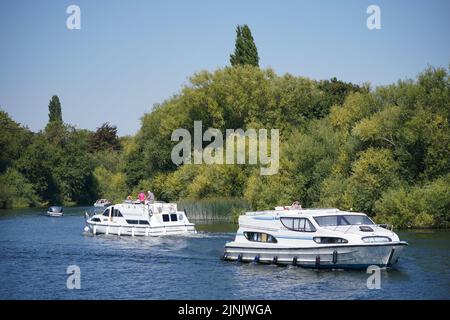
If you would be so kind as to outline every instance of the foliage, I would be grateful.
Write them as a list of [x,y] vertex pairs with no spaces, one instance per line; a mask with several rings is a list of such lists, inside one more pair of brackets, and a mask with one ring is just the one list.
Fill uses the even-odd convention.
[[117,151],[121,149],[121,145],[119,139],[117,135],[117,127],[107,122],[101,125],[91,136],[91,140],[90,149],[94,152],[108,150],[113,151]]
[[114,202],[112,203],[118,203],[122,202],[128,196],[126,183],[125,182],[125,175],[121,172],[117,172],[115,173],[109,170],[102,166],[98,166],[100,167],[96,167],[93,174],[98,186],[99,193],[98,194],[99,198],[104,198]]
[[53,95],[49,103],[49,115],[48,113],[49,119],[49,123],[62,123],[62,115],[61,104],[58,96],[57,95]]
[[14,163],[20,156],[23,150],[30,142],[32,138],[32,133],[28,129],[24,128],[17,123],[12,120],[7,113],[0,109],[0,174],[4,173],[8,167],[12,166]]
[[433,226],[448,227],[450,223],[450,175],[439,178],[422,186],[403,186],[399,188],[392,188],[387,190],[376,204],[376,209],[378,213],[377,219],[381,221],[386,221],[398,227],[428,227]]
[[259,58],[257,48],[254,42],[254,40],[249,27],[245,24],[241,26],[239,24],[236,29],[236,38],[235,49],[234,54],[230,54],[230,62],[232,66],[241,65],[251,65],[257,67],[259,66]]
[[[95,133],[74,128],[59,121],[51,121],[43,132],[33,133],[16,123],[0,110],[0,182],[0,206],[35,205],[42,202],[89,202],[98,197],[121,201],[130,194],[134,197],[140,191],[152,190],[159,200],[169,201],[206,202],[211,209],[214,201],[225,203],[227,199],[240,199],[249,206],[219,205],[216,209],[236,218],[246,209],[268,209],[298,200],[306,207],[337,207],[342,209],[367,212],[380,222],[389,222],[399,227],[449,227],[450,118],[449,73],[447,69],[429,67],[414,80],[407,80],[370,90],[368,85],[359,86],[334,79],[319,81],[287,74],[279,76],[271,69],[262,70],[251,64],[237,64],[214,72],[202,71],[192,76],[179,93],[157,105],[141,119],[141,128],[135,136],[118,138],[115,127],[105,123]],[[259,165],[186,164],[177,166],[171,161],[171,150],[178,141],[171,141],[172,132],[179,128],[187,129],[194,137],[194,121],[202,121],[203,131],[210,127],[218,129],[224,134],[226,129],[280,129],[280,173],[270,176],[260,176]]]
[[8,168],[4,174],[0,176],[0,208],[23,207],[34,206],[39,204],[38,198],[31,183],[25,179],[25,177],[19,173],[16,169]]

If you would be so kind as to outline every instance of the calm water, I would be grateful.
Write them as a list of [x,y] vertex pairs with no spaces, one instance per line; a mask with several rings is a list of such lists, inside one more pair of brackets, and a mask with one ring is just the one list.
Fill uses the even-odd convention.
[[[225,243],[233,239],[236,226],[227,224],[198,225],[199,234],[190,236],[177,236],[154,238],[139,238],[108,236],[91,236],[83,234],[84,221],[82,208],[69,208],[63,218],[49,218],[36,209],[0,211],[0,299],[450,299],[450,231],[432,231],[400,232],[401,238],[410,243],[399,263],[396,270],[382,271],[381,290],[368,290],[366,284],[367,274],[363,271],[317,271],[291,267],[280,267],[224,262],[219,259]],[[81,270],[81,290],[69,290],[66,286],[67,277],[66,270],[69,265],[78,265]]]

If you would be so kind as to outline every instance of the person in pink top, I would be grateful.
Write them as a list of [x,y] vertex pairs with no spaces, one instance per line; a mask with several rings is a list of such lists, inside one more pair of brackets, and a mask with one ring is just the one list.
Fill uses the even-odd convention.
[[142,190],[138,195],[138,200],[142,203],[144,203],[146,199],[146,196],[144,192]]

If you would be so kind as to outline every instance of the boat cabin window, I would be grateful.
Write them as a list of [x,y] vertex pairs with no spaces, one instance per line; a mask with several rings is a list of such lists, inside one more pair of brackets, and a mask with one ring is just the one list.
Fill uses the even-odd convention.
[[314,217],[315,221],[321,226],[331,226],[354,225],[373,225],[374,223],[365,215],[332,215],[328,216],[322,216]]
[[177,214],[170,214],[170,220],[173,221],[177,221]]
[[127,220],[125,221],[129,224],[142,225],[149,225],[149,222],[146,220]]
[[276,238],[269,234],[258,232],[244,232],[244,235],[247,240],[254,242],[262,242],[273,243],[277,243],[277,242]]
[[94,222],[101,222],[101,220],[100,219],[96,217],[97,218],[92,218],[91,221]]
[[111,216],[114,217],[123,217],[120,211],[121,210],[116,209],[113,207],[111,208],[109,208],[105,210],[104,211],[102,215],[105,216],[109,216],[110,211],[110,209],[112,213]]
[[315,228],[309,220],[310,219],[304,218],[295,218],[283,217],[279,220],[281,220],[281,222],[287,229],[295,231],[304,232],[315,232],[316,230]]
[[118,209],[114,209],[113,212],[112,216],[115,217],[123,217],[121,213]]
[[169,216],[168,214],[163,214],[162,216],[163,222],[169,222],[170,221]]

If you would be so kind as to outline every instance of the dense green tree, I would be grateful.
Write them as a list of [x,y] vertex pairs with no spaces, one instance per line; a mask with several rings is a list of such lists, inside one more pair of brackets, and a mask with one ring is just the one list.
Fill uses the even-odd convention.
[[377,221],[383,222],[387,222],[399,227],[416,227],[416,228],[433,226],[446,227],[450,227],[450,175],[446,175],[423,185],[416,185],[412,186],[404,185],[400,187],[387,189],[383,194],[382,198],[376,202]]
[[116,203],[121,202],[128,196],[128,189],[126,185],[125,176],[123,172],[118,172],[114,173],[102,166],[98,166],[100,167],[95,168],[94,173],[95,180],[98,184],[97,187],[99,191],[98,197],[107,199]]
[[31,143],[32,137],[32,133],[26,128],[24,128],[19,124],[12,120],[6,112],[0,110],[0,174],[6,171],[7,168],[13,165],[15,161],[19,158],[24,148]]
[[77,130],[72,127],[65,125],[61,125],[55,126],[51,125],[51,130],[49,130],[36,134],[32,142],[28,147],[24,149],[21,156],[15,165],[28,181],[32,183],[37,194],[42,201],[57,204],[69,203],[73,202],[80,203],[86,203],[92,201],[96,196],[96,188],[92,173],[93,169],[90,156],[88,152],[89,148],[89,135],[84,130]]
[[121,149],[121,145],[117,133],[117,127],[107,122],[101,125],[91,136],[91,143],[90,147],[93,152],[104,150],[108,150],[117,151]]
[[95,199],[97,191],[95,182],[93,178],[93,167],[91,158],[88,152],[89,144],[89,137],[86,132],[73,128],[69,128],[67,134],[67,142],[60,150],[61,156],[58,160],[57,165],[53,171],[53,174],[58,184],[61,193],[65,202],[90,203]]
[[15,169],[9,167],[4,174],[0,176],[0,209],[6,208],[19,207],[23,207],[34,206],[39,204],[39,199],[35,192],[34,187],[22,174]]
[[62,123],[62,115],[61,104],[58,96],[57,95],[53,95],[50,101],[48,106],[49,110],[49,123],[53,123],[55,122]]
[[[323,102],[328,108],[334,105],[342,105],[347,95],[352,92],[368,92],[369,90],[368,86],[361,87],[355,84],[349,83],[339,80],[335,76],[329,80],[325,80],[319,81],[318,88],[324,92]],[[324,110],[324,115],[328,114],[328,110]]]
[[54,174],[54,169],[58,167],[59,161],[63,157],[62,150],[49,142],[42,133],[35,136],[33,143],[26,148],[16,164],[19,170],[27,180],[32,182],[37,194],[42,200],[57,204],[62,203],[64,197],[57,179]]
[[245,24],[243,25],[238,25],[236,29],[236,40],[234,54],[230,54],[230,61],[232,66],[241,65],[251,65],[257,67],[259,66],[259,58],[257,48],[252,35],[249,27]]

